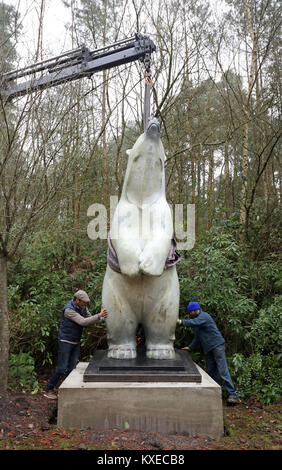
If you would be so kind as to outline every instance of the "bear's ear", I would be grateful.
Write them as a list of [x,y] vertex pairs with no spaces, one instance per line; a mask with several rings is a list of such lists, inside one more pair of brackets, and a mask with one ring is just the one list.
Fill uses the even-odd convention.
[[129,157],[130,155],[130,153],[132,149],[128,149],[127,151],[126,149],[126,153]]

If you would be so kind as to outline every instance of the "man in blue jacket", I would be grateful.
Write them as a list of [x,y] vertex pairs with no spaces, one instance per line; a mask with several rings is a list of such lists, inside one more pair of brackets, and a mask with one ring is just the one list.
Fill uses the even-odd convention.
[[46,392],[44,395],[48,398],[53,399],[57,399],[57,396],[54,390],[61,376],[63,375],[67,376],[76,366],[78,361],[80,349],[80,342],[84,326],[99,322],[103,322],[107,316],[107,311],[102,306],[100,314],[91,315],[88,310],[87,305],[90,301],[89,297],[85,291],[79,289],[75,294],[73,299],[68,301],[62,310],[61,320],[58,333],[59,345],[58,364],[54,373],[48,383]]
[[220,385],[222,380],[228,395],[227,404],[234,405],[238,403],[235,389],[231,379],[226,360],[225,351],[225,341],[212,317],[207,313],[201,310],[200,305],[196,302],[190,302],[187,309],[191,318],[189,320],[183,319],[178,319],[178,324],[194,328],[194,337],[190,345],[184,349],[190,351],[196,349],[199,345],[206,356],[207,362],[207,373]]

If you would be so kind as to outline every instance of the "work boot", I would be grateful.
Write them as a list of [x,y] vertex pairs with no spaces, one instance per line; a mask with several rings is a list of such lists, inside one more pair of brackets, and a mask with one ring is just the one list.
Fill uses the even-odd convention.
[[50,389],[52,390],[47,390],[44,394],[44,396],[50,399],[55,400],[57,399],[57,395],[54,390]]
[[233,396],[229,396],[227,399],[227,405],[233,406],[238,404],[238,400],[237,398]]

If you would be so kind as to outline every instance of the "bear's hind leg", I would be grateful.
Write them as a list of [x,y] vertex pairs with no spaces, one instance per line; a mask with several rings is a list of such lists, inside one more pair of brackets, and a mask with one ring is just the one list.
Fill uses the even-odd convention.
[[118,359],[132,359],[136,357],[136,332],[138,321],[134,312],[123,294],[123,289],[120,294],[118,288],[108,281],[106,273],[102,296],[103,300],[103,305],[106,309],[108,313],[106,321],[107,329],[108,351],[108,357]]
[[108,341],[108,357],[118,359],[132,359],[136,357],[136,335],[137,321],[127,305],[120,305],[117,309],[113,309],[106,306],[108,313],[107,321]]
[[[154,278],[147,295],[147,301],[145,302],[144,323],[146,338],[146,356],[151,359],[175,359],[175,354],[174,345],[176,324],[178,315],[179,303],[179,288],[177,275],[175,266],[165,271],[163,275],[158,278]],[[151,292],[155,293],[152,296]]]
[[174,331],[175,329],[173,321],[173,326],[166,323],[161,322],[159,318],[152,318],[154,314],[152,314],[149,321],[145,323],[146,347],[146,357],[152,359],[175,359],[174,341],[175,337]]

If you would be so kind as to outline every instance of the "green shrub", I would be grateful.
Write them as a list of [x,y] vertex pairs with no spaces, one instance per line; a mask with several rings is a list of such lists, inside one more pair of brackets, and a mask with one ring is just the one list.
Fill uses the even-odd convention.
[[242,347],[246,347],[245,336],[257,310],[257,304],[248,291],[248,274],[241,262],[241,248],[233,237],[229,234],[214,230],[193,250],[187,253],[186,257],[178,266],[181,297],[181,308],[187,318],[186,306],[189,301],[194,300],[199,302],[203,310],[211,314],[230,347],[234,353]]
[[41,388],[40,384],[37,379],[35,368],[34,359],[27,353],[21,353],[17,354],[11,354],[11,358],[9,360],[9,387],[15,389],[22,391],[28,391],[32,393],[37,393]]
[[[13,353],[26,352],[36,359],[36,367],[53,363],[57,356],[57,336],[61,315],[62,308],[78,289],[86,289],[91,299],[89,310],[93,314],[98,312],[101,304],[102,285],[106,266],[106,242],[97,242],[95,246],[96,250],[91,255],[78,257],[75,263],[73,258],[71,241],[66,233],[47,234],[39,233],[31,237],[27,246],[25,256],[18,265],[12,277],[13,281],[9,287],[10,328],[11,332],[10,348]],[[84,329],[81,357],[88,356],[93,348],[100,340],[100,335],[104,336],[104,329],[99,325]]]
[[282,295],[276,295],[274,298],[272,303],[267,307],[260,309],[256,318],[251,325],[250,330],[246,335],[246,339],[253,342],[253,348],[265,354],[268,353],[273,353],[282,351]]
[[[246,398],[254,394],[266,403],[277,402],[281,396],[281,376],[280,353],[282,349],[281,338],[282,296],[276,294],[280,285],[279,280],[279,275],[281,268],[275,256],[265,261],[253,261],[249,259],[245,246],[239,244],[231,233],[225,233],[222,229],[215,228],[205,235],[195,248],[186,254],[178,267],[181,297],[180,308],[180,317],[189,318],[186,308],[188,302],[192,300],[198,301],[204,310],[212,315],[225,339],[229,356],[230,372],[240,396]],[[187,346],[192,338],[194,331],[190,328],[177,328],[176,335],[176,347]],[[192,358],[197,362],[199,357]]]
[[272,354],[264,356],[257,352],[247,357],[242,354],[235,354],[233,355],[230,367],[230,372],[239,397],[248,398],[253,395],[259,400],[267,404],[280,402],[281,396],[282,372],[281,363],[281,354]]

